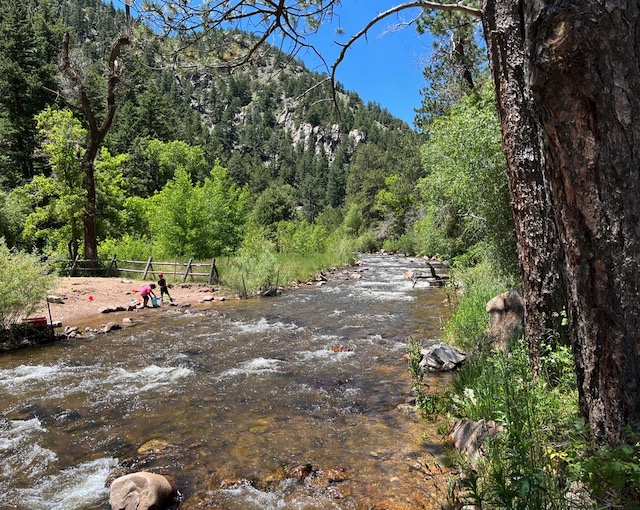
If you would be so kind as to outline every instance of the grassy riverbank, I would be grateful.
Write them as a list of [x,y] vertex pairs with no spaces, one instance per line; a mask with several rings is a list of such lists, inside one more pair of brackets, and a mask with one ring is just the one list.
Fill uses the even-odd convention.
[[[571,351],[567,346],[544,347],[539,376],[533,378],[527,346],[522,338],[516,338],[505,352],[492,349],[486,330],[488,319],[485,304],[497,294],[513,287],[513,280],[496,277],[497,271],[488,264],[484,263],[471,269],[455,271],[450,290],[453,314],[443,327],[444,338],[450,343],[466,350],[470,355],[448,390],[436,396],[425,391],[417,400],[425,417],[437,415],[446,416],[451,427],[456,420],[494,420],[501,429],[499,434],[485,438],[482,444],[482,456],[477,459],[466,458],[451,449],[450,461],[460,474],[452,482],[449,505],[473,504],[478,508],[536,509],[602,508],[605,501],[613,508],[640,508],[637,497],[640,478],[640,449],[638,444],[611,449],[591,450],[585,425],[579,414],[576,380]],[[410,350],[410,367],[415,365],[419,350]],[[414,368],[412,372],[416,388],[422,387]]]

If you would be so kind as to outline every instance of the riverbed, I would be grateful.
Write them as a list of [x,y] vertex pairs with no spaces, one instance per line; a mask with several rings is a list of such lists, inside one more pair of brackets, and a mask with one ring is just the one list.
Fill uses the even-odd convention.
[[[411,384],[405,356],[409,337],[426,345],[439,340],[441,318],[447,313],[445,290],[402,278],[405,271],[426,269],[422,259],[384,255],[365,255],[362,266],[344,271],[340,277],[268,298],[216,303],[215,309],[163,313],[133,327],[88,339],[67,340],[41,348],[13,352],[0,357],[0,509],[69,510],[108,509],[108,482],[116,475],[144,469],[173,477],[181,491],[180,509],[431,509],[444,497],[446,479],[437,424],[419,420],[411,404]],[[437,388],[437,377],[429,382]]]

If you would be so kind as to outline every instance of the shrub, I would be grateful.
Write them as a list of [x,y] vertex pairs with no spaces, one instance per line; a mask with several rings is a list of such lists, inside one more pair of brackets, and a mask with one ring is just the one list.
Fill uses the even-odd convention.
[[36,256],[8,249],[3,238],[0,238],[0,286],[3,290],[0,294],[0,325],[4,330],[15,323],[23,316],[27,316],[37,309],[44,301],[47,295],[53,287],[55,282],[55,277],[46,273],[46,269]]

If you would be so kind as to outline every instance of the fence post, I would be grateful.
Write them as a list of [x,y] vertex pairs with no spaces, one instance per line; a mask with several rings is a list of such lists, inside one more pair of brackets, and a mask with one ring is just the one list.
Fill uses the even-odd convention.
[[106,276],[108,277],[112,268],[116,263],[116,255],[114,254],[106,271]]
[[79,254],[77,254],[75,259],[72,265],[70,272],[70,276],[72,276],[72,278],[75,274],[75,270],[79,261]]
[[192,258],[190,258],[186,267],[186,269],[183,278],[183,284],[186,280],[187,276],[191,270]]
[[214,258],[211,263],[211,267],[209,275],[209,284],[213,284],[213,279],[214,271],[216,276],[216,280],[219,280],[219,274],[216,265],[216,259]]
[[146,280],[147,275],[149,270],[150,264],[151,266],[152,257],[149,257],[143,274],[143,280]]

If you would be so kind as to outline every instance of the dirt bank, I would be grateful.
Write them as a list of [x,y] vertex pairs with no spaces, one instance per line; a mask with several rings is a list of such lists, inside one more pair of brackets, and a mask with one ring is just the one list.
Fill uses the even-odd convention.
[[[55,289],[50,293],[51,301],[57,301],[59,297],[61,302],[50,302],[51,319],[54,323],[60,322],[62,327],[69,326],[95,326],[117,319],[109,317],[113,314],[102,313],[103,308],[119,306],[125,306],[142,303],[142,299],[136,291],[144,285],[153,282],[120,278],[76,277],[60,277],[57,282]],[[219,288],[205,284],[185,284],[171,285],[169,289],[171,296],[177,304],[190,307],[205,306],[211,306],[222,299],[230,299]],[[49,322],[49,311],[45,302],[32,316],[45,316]],[[160,312],[167,309],[168,305],[164,305],[159,308],[152,310]],[[132,310],[129,314],[133,317],[143,310]],[[159,289],[155,288],[156,296],[160,296]]]

